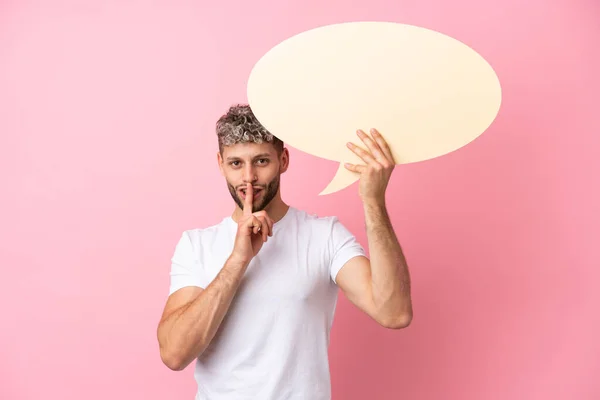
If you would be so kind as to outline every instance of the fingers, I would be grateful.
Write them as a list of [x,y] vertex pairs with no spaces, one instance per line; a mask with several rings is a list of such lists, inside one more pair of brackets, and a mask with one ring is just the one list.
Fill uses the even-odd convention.
[[273,236],[273,230],[274,222],[268,215],[265,211],[262,211],[254,214],[254,215],[260,222],[261,226],[260,230],[263,235],[263,239],[265,243],[269,236]]
[[356,172],[361,174],[365,171],[366,167],[367,166],[362,165],[358,165],[347,163],[345,163],[344,166],[349,170],[353,172]]
[[256,213],[252,214],[247,220],[246,224],[247,228],[250,228],[253,234],[261,234],[264,242],[266,242],[269,236],[273,236],[273,229],[274,221],[263,211]]
[[374,128],[370,130],[373,136],[373,137],[379,146],[381,150],[385,156],[385,158],[393,164],[395,164],[395,161],[390,148],[388,144],[380,133]]
[[354,144],[350,142],[348,144],[347,142],[347,147],[363,160],[366,164],[371,164],[376,162],[376,161],[369,152],[366,151]]
[[269,228],[267,223],[266,222],[264,217],[254,215],[252,218],[253,222],[253,233],[256,234],[261,234],[262,238],[263,238],[263,242],[265,242],[269,232]]
[[266,242],[269,231],[268,225],[265,220],[264,217],[255,216],[254,218],[258,221],[258,226],[254,231],[255,234],[259,234],[262,236],[263,242]]
[[251,233],[253,234],[257,234],[262,231],[264,230],[262,221],[257,217],[253,215],[252,215],[247,219],[246,220],[246,224],[245,222],[246,227],[251,229]]
[[253,208],[253,188],[252,184],[248,183],[246,185],[246,194],[245,198],[243,211],[243,215],[248,216],[252,214]]
[[357,134],[365,144],[371,153],[378,162],[383,163],[386,161],[385,156],[377,143],[362,130],[357,130]]
[[350,142],[348,143],[348,147],[367,164],[372,164],[377,163],[384,167],[389,167],[395,164],[389,147],[379,132],[371,128],[372,138],[367,135],[361,130],[357,130],[357,134],[365,144],[369,150],[368,152]]

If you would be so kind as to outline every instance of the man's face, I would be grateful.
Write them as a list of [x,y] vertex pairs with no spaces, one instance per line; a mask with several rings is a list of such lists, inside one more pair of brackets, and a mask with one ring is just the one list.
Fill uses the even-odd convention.
[[278,195],[280,181],[280,176],[287,168],[288,153],[286,148],[280,157],[274,146],[269,143],[258,144],[254,143],[241,143],[231,146],[225,146],[222,154],[218,154],[219,165],[222,173],[226,180],[229,191],[233,199],[239,207],[243,210],[246,193],[246,183],[253,183],[253,212],[261,211]]

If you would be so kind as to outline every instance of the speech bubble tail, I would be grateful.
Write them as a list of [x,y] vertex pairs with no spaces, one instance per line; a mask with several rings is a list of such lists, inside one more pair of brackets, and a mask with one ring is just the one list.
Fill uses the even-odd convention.
[[359,174],[348,170],[341,162],[335,175],[328,185],[319,195],[325,195],[333,193],[341,190],[349,186],[355,182],[359,179]]

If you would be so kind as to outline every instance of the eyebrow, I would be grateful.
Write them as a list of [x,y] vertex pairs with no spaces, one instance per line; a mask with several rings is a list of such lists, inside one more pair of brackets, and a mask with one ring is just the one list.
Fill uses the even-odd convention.
[[[252,159],[265,158],[269,158],[272,156],[268,153],[262,153],[257,155]],[[240,160],[240,157],[236,157],[230,156],[231,157],[227,157],[227,161],[233,161]]]

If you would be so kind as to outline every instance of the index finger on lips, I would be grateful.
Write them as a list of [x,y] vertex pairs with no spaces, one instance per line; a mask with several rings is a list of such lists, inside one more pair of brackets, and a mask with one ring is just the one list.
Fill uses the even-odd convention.
[[253,189],[252,185],[248,183],[246,186],[246,195],[244,203],[243,214],[247,216],[251,215],[252,214],[253,206]]

